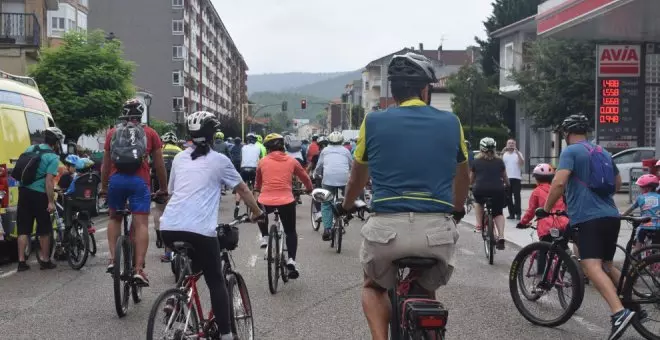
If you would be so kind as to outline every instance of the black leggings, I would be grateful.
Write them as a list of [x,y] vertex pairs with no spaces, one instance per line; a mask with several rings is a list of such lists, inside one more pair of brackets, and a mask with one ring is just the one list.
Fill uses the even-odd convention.
[[189,253],[192,263],[194,273],[202,271],[210,294],[211,304],[219,330],[221,334],[227,334],[231,333],[230,320],[230,310],[229,299],[226,284],[222,272],[221,256],[219,243],[217,237],[210,237],[195,233],[182,231],[164,231],[160,232],[164,243],[169,249],[173,249],[173,243],[176,241],[183,241],[191,244],[194,250]]
[[[287,252],[289,257],[295,261],[297,252],[298,239],[296,229],[296,211],[297,201],[292,201],[294,202],[285,205],[277,206],[264,206],[265,214],[271,214],[276,209],[278,210],[281,221],[286,237]],[[262,236],[267,237],[269,232],[268,227],[268,218],[267,216],[263,221],[258,223]]]
[[[536,259],[537,265],[537,274],[542,275],[546,265],[547,256],[547,252],[543,251],[539,251]],[[568,232],[562,232],[564,239],[560,245],[563,250],[568,250]],[[554,241],[553,237],[549,234],[540,238],[540,241],[551,243]]]

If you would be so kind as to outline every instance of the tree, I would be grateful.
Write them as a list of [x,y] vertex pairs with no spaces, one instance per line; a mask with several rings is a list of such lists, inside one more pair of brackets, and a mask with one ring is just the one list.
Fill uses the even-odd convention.
[[135,93],[132,82],[133,63],[122,59],[121,43],[117,40],[107,41],[103,32],[98,30],[88,34],[74,31],[65,34],[62,46],[42,50],[39,62],[31,69],[30,76],[36,80],[42,95],[48,104],[56,123],[71,140],[77,141],[81,134],[92,135],[112,124],[119,115],[123,103]]
[[[475,40],[480,46],[482,60],[481,61],[484,74],[488,76],[499,74],[500,56],[500,42],[498,38],[492,38],[491,33],[499,29],[536,14],[539,4],[545,0],[495,0],[492,4],[493,10],[492,14],[483,22],[487,37],[485,41],[475,36]],[[497,81],[497,77],[493,80]]]
[[224,133],[225,137],[237,137],[242,136],[241,122],[237,119],[228,115],[223,115],[219,115],[220,127],[221,131]]
[[360,126],[365,116],[365,111],[363,107],[359,105],[355,106],[353,106],[351,110],[351,122],[353,129],[359,129]]
[[[502,115],[501,108],[506,105],[506,100],[499,95],[497,86],[493,86],[489,78],[481,72],[478,65],[465,65],[460,68],[458,72],[450,76],[447,81],[447,88],[449,92],[453,94],[452,101],[452,109],[459,117],[464,126],[476,121],[475,125],[486,126],[502,126]],[[474,113],[474,117],[470,116]]]
[[588,42],[565,40],[543,39],[532,43],[529,57],[532,66],[527,69],[512,72],[512,77],[520,86],[520,98],[527,110],[535,120],[535,127],[548,127],[557,126],[567,116],[571,114],[582,113],[591,118],[594,111],[595,75],[596,61],[594,43]]
[[[176,127],[174,123],[172,123],[160,120],[155,119],[151,119],[149,124],[151,128],[152,128],[161,136],[166,133],[171,131],[174,132],[176,131]],[[177,136],[180,137],[184,137],[182,136]]]

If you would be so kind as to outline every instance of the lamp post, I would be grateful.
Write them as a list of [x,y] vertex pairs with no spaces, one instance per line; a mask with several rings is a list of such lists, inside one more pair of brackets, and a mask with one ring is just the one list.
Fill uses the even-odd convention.
[[107,41],[111,41],[115,39],[116,37],[114,33],[115,32],[109,32],[106,36],[105,38]]
[[475,111],[474,104],[475,106],[474,93],[474,89],[475,87],[474,82],[472,77],[468,77],[467,80],[469,82],[470,94],[470,136],[469,140],[472,145],[475,145],[474,136],[474,117]]
[[176,106],[175,109],[175,117],[177,128],[177,134],[179,137],[183,136],[181,125],[182,125],[181,117],[182,111],[180,106]]
[[146,118],[146,124],[149,125],[150,125],[150,108],[152,101],[152,96],[149,94],[145,94],[144,96],[144,100],[147,107]]

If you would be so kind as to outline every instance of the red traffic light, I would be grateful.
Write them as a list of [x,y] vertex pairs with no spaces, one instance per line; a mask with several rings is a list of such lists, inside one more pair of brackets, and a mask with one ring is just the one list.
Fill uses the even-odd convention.
[[306,109],[307,105],[307,101],[304,99],[302,100],[301,101],[301,109],[304,109],[302,110]]

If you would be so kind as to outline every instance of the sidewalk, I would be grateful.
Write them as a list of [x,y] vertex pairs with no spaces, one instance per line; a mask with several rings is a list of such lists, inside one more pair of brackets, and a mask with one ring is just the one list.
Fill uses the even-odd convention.
[[[533,242],[539,241],[535,230],[529,229],[520,230],[515,228],[516,224],[520,221],[506,219],[505,236],[506,241],[522,248]],[[622,222],[618,240],[618,245],[625,246],[629,239],[632,231],[632,226],[626,222]],[[615,194],[615,203],[620,212],[624,211],[629,207],[628,200],[628,194],[622,193]],[[521,193],[521,204],[524,215],[527,208],[532,189],[523,189]],[[463,221],[473,226],[476,225],[476,218],[474,208],[470,213],[466,215]],[[624,260],[624,255],[622,251],[618,250],[615,256],[615,261]],[[504,212],[504,217],[508,216],[508,211],[505,207]],[[530,237],[530,232],[533,232],[534,238]]]

